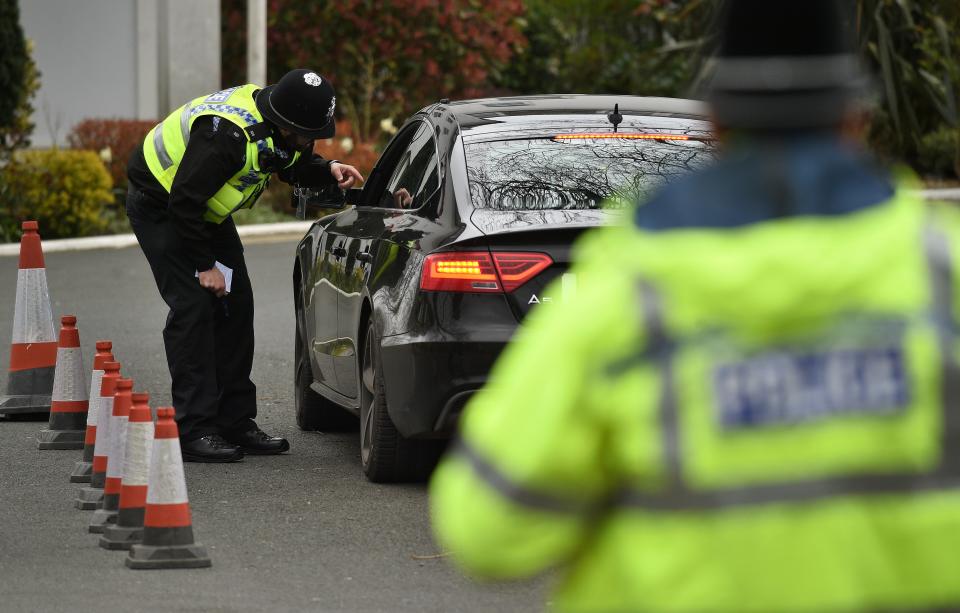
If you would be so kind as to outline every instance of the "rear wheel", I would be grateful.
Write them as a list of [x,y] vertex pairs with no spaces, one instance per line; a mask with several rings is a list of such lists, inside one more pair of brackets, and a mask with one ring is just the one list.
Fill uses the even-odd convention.
[[314,391],[311,387],[313,377],[307,352],[304,345],[299,324],[296,329],[295,340],[295,405],[297,426],[302,430],[311,431],[318,430],[331,432],[336,431],[347,431],[354,430],[357,426],[357,419],[345,410]]
[[436,464],[443,447],[443,442],[429,440],[423,441],[404,438],[397,430],[388,413],[382,373],[380,367],[379,338],[371,321],[364,334],[364,350],[361,358],[360,431],[361,461],[363,471],[369,480],[380,483],[412,481],[423,481],[428,477]]

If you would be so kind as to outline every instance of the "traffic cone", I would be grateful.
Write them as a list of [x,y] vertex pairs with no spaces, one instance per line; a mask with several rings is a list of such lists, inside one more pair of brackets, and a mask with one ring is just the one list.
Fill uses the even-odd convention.
[[106,475],[104,486],[104,493],[101,506],[96,509],[89,525],[89,532],[102,534],[106,525],[115,523],[117,516],[124,459],[129,412],[132,404],[132,378],[119,378],[116,383],[116,390],[110,418]]
[[48,429],[40,431],[38,438],[38,446],[39,450],[52,449],[82,449],[84,445],[85,424],[88,407],[88,398],[83,379],[82,355],[78,330],[76,326],[77,318],[71,315],[61,317],[62,326],[60,333]]
[[109,428],[117,382],[119,378],[120,364],[114,361],[104,363],[104,374],[101,379],[101,386],[97,414],[97,426],[90,486],[81,489],[76,500],[76,508],[83,510],[92,510],[97,508],[101,505],[106,477],[107,459],[107,452],[109,445]]
[[189,568],[208,567],[212,564],[205,547],[194,542],[190,509],[187,494],[177,426],[174,420],[174,409],[169,407],[159,408],[155,428],[144,522],[143,543],[133,545],[125,562],[128,567],[136,569]]
[[20,244],[20,253],[11,348],[6,395],[0,397],[0,414],[44,413],[49,411],[57,356],[57,343],[37,221],[25,221],[22,225],[23,233]]
[[101,340],[96,342],[96,353],[94,359],[89,396],[89,406],[86,419],[86,428],[82,459],[76,465],[70,477],[70,482],[87,483],[91,482],[92,464],[96,436],[97,412],[100,400],[100,393],[101,383],[104,372],[104,364],[109,361],[115,361],[111,352],[112,346],[112,341]]
[[112,550],[129,550],[132,544],[141,542],[143,537],[143,528],[149,476],[149,471],[154,433],[151,411],[148,405],[149,396],[145,393],[133,393],[128,428],[122,480],[116,524],[105,527],[104,533],[99,542],[101,547]]

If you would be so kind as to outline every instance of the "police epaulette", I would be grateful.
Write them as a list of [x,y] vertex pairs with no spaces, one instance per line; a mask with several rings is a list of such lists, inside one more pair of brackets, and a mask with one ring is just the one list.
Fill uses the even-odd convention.
[[267,139],[273,135],[273,126],[266,122],[260,122],[246,127],[245,130],[251,142],[256,142]]

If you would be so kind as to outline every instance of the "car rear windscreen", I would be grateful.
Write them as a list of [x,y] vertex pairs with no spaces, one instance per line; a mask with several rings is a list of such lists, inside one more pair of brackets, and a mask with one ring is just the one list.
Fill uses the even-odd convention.
[[621,138],[605,134],[595,138],[582,134],[556,135],[548,137],[480,142],[465,144],[466,162],[472,200],[475,208],[508,211],[564,210],[620,208],[631,205],[674,177],[704,166],[713,159],[710,141],[685,136],[638,134],[624,133]]

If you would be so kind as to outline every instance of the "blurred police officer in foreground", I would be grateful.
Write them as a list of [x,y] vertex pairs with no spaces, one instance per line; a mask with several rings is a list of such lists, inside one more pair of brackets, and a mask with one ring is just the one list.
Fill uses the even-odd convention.
[[930,210],[870,162],[854,137],[863,121],[858,103],[866,83],[838,13],[844,1],[731,0],[724,15],[708,93],[722,147],[717,165],[669,186],[635,211],[628,226],[597,230],[577,246],[577,297],[564,304],[538,307],[496,367],[490,384],[464,411],[460,443],[436,471],[431,487],[433,519],[439,540],[471,575],[496,578],[521,578],[560,565],[560,584],[553,604],[560,610],[647,611],[777,611],[954,609],[960,605],[960,398],[955,330],[960,222],[949,210]]
[[[336,184],[345,189],[363,178],[354,167],[313,156],[313,139],[333,137],[335,97],[331,82],[307,69],[290,71],[276,84],[263,88],[250,84],[199,97],[179,108],[147,134],[141,150],[134,153],[128,165],[129,189],[126,209],[135,234],[149,262],[162,297],[170,308],[163,334],[184,460],[225,463],[242,459],[243,454],[276,454],[290,449],[287,440],[267,435],[256,425],[256,388],[250,379],[254,349],[253,295],[239,237],[231,216],[235,211],[253,206],[275,171],[283,181],[309,186]],[[229,287],[217,262],[233,271]]]

